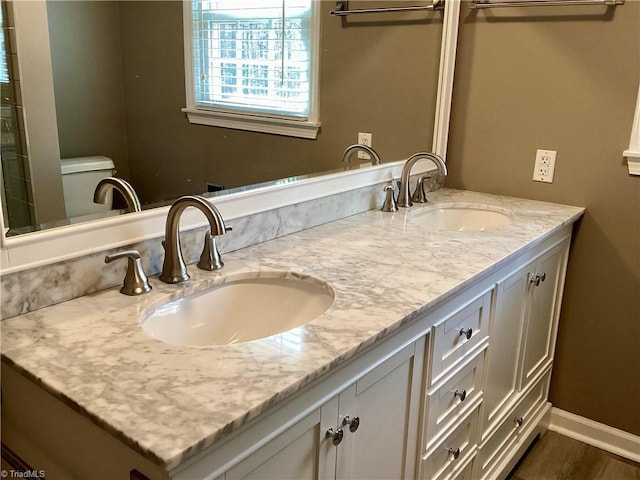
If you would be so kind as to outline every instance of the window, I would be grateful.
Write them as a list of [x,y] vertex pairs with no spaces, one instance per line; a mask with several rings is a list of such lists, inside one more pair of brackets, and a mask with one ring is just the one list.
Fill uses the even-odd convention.
[[6,51],[5,42],[5,32],[8,32],[7,26],[5,24],[3,13],[3,8],[0,8],[0,25],[2,29],[2,32],[0,32],[0,83],[9,83],[9,75],[7,61],[8,56]]
[[317,98],[319,19],[317,1],[311,0],[187,0],[185,4],[185,41],[187,106],[184,110],[192,123],[195,123],[309,138],[315,138],[319,127]]

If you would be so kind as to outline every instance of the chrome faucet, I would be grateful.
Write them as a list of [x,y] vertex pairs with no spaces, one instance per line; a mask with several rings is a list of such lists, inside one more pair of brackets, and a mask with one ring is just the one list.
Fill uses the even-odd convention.
[[409,180],[411,169],[418,160],[423,159],[430,159],[437,167],[440,174],[446,176],[448,172],[445,162],[440,156],[434,153],[420,152],[409,157],[406,161],[401,172],[400,189],[397,205],[400,207],[409,207],[413,205],[409,191]]
[[189,207],[195,207],[202,211],[209,221],[210,229],[205,238],[205,244],[198,267],[205,270],[213,270],[221,268],[223,265],[213,237],[224,234],[232,228],[225,225],[220,213],[214,205],[201,197],[195,196],[183,196],[176,200],[170,208],[167,216],[164,246],[165,254],[160,280],[166,283],[178,283],[189,279],[186,266],[180,245],[179,232],[179,220],[184,210]]
[[106,195],[112,188],[120,192],[123,196],[127,205],[126,212],[137,212],[141,211],[141,206],[140,201],[133,187],[126,181],[120,178],[114,177],[106,177],[99,181],[94,192],[94,203],[99,203],[104,204],[106,201]]
[[377,152],[373,148],[366,145],[360,144],[355,144],[348,147],[344,152],[342,162],[350,162],[350,158],[353,153],[358,150],[363,151],[369,154],[372,158],[372,165],[381,165],[381,159]]

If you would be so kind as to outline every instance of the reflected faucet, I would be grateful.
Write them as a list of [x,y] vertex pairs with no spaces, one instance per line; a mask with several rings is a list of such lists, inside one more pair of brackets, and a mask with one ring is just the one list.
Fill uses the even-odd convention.
[[352,154],[356,151],[363,151],[369,154],[372,158],[372,165],[380,165],[381,161],[380,157],[376,151],[372,148],[366,145],[360,144],[355,144],[348,147],[344,152],[342,162],[350,162],[350,158]]
[[126,181],[120,178],[114,177],[106,177],[97,184],[94,194],[94,203],[105,204],[107,194],[112,188],[120,192],[123,196],[127,205],[126,212],[141,212],[141,206],[140,201],[133,187]]
[[427,159],[432,160],[437,167],[440,174],[446,176],[448,172],[446,165],[442,157],[434,153],[420,152],[409,157],[406,161],[401,172],[400,189],[397,205],[400,207],[409,207],[413,205],[409,191],[409,180],[411,169],[418,160],[423,159]]
[[223,264],[215,243],[215,236],[224,234],[232,228],[225,225],[220,213],[214,205],[203,198],[198,196],[183,196],[176,200],[170,208],[167,216],[164,246],[165,254],[160,280],[171,284],[186,281],[189,277],[180,245],[179,232],[179,221],[184,210],[189,207],[195,207],[202,211],[209,222],[210,229],[205,238],[205,246],[197,266],[205,270],[213,270],[221,268]]

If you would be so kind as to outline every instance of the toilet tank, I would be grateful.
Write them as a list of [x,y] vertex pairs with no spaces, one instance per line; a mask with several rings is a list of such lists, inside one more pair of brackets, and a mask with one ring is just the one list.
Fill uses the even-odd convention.
[[102,156],[92,156],[61,159],[61,168],[65,206],[67,218],[82,216],[110,211],[112,207],[112,191],[108,192],[106,204],[94,204],[93,199],[95,189],[99,181],[104,178],[114,176],[115,172],[115,167],[113,162],[110,158]]

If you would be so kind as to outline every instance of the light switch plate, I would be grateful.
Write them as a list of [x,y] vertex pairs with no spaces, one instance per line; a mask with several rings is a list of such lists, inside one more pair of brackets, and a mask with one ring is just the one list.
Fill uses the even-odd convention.
[[541,182],[552,183],[554,175],[557,151],[537,149],[533,176],[533,180]]

